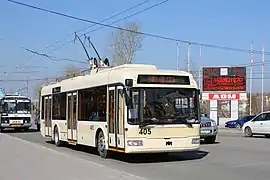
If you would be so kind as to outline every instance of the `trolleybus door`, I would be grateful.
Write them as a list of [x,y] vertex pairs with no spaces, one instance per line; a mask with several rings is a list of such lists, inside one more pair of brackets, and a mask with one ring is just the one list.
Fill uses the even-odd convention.
[[52,118],[51,113],[51,100],[52,100],[51,96],[47,96],[49,97],[45,97],[45,136],[50,137],[52,136],[52,121],[51,116]]
[[111,148],[124,149],[124,118],[125,112],[123,88],[119,86],[117,87],[109,87],[109,135],[109,145]]
[[75,92],[73,93],[69,93],[68,96],[68,107],[67,105],[68,112],[67,129],[68,136],[68,140],[77,141],[77,93]]

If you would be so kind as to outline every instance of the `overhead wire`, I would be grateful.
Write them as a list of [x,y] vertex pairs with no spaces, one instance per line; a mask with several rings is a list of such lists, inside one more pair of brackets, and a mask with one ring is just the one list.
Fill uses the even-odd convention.
[[[149,10],[154,8],[155,7],[159,6],[169,1],[170,0],[166,0],[162,1],[153,5],[143,9],[137,12],[136,12],[124,17],[110,23],[108,24],[111,25],[112,25],[116,23],[127,19],[142,13]],[[85,35],[99,30],[105,27],[103,26],[101,26],[97,28],[92,30],[85,33],[84,33]],[[55,48],[55,49],[52,50],[52,52],[56,52],[55,51],[60,49],[64,47],[67,44],[64,44],[60,46]],[[74,41],[72,40],[71,40],[66,43],[68,44],[72,42]],[[94,25],[96,25],[95,23]]]
[[[124,10],[109,17],[102,20],[101,22],[104,22],[118,16],[127,12],[138,7],[151,1],[152,0],[145,0],[129,8]],[[80,29],[74,32],[76,32],[77,33],[85,30],[95,26],[97,24],[93,24],[91,25],[86,27],[82,29]],[[66,44],[62,45],[64,44],[60,45],[60,46],[55,48],[50,51],[46,52],[48,53],[51,53],[64,47],[65,45]],[[47,49],[60,43],[62,41],[60,40],[56,41],[56,42],[49,45],[45,47]],[[69,36],[74,35],[74,33],[71,33],[69,34],[62,39],[64,40],[68,39]],[[32,64],[36,63],[35,59],[31,64]],[[35,57],[33,56],[35,55],[31,56],[28,60],[32,58],[33,57]],[[68,42],[67,43],[73,42],[73,40]]]
[[[187,44],[197,45],[203,47],[214,48],[231,51],[241,52],[246,53],[261,54],[261,51],[256,50],[252,50],[252,51],[247,49],[230,47],[228,46],[222,46],[213,44],[209,44],[201,43],[194,41],[183,40],[166,36],[157,35],[139,31],[135,31],[128,29],[111,25],[90,20],[84,18],[78,17],[72,15],[66,14],[59,12],[43,8],[35,6],[20,2],[12,0],[8,0],[9,2],[34,9],[45,12],[53,14],[71,19],[72,19],[93,24],[95,24],[110,28],[126,31],[143,35],[150,37],[166,40],[184,43]],[[265,55],[270,55],[270,52],[265,52],[264,51]]]

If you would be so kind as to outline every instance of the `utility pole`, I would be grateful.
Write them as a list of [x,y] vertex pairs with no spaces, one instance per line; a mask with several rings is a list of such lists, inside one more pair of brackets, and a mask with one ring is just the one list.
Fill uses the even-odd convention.
[[253,72],[252,73],[253,68],[252,70],[253,62],[253,42],[252,40],[250,47],[250,89],[249,104],[249,112],[251,116],[252,112],[252,80],[253,76],[252,78]]
[[180,49],[179,42],[177,42],[177,72],[179,69],[179,61]]
[[26,80],[26,86],[27,92],[26,93],[28,98],[28,92],[29,82],[30,81]]
[[187,71],[190,72],[190,47],[191,43],[189,41],[188,48],[187,61]]

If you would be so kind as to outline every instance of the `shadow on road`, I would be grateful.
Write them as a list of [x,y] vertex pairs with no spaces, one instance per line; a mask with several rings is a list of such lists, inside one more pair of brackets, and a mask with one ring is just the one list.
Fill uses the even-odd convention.
[[35,129],[31,129],[33,128],[29,129],[30,130],[26,131],[22,129],[7,129],[3,130],[2,134],[3,133],[26,133],[39,132]]
[[[144,163],[155,163],[172,162],[181,161],[196,160],[201,159],[207,156],[208,152],[204,151],[192,151],[192,152],[172,153],[164,153],[144,154],[125,154],[121,153],[111,152],[110,159],[111,159],[128,163],[137,163],[135,164]],[[64,145],[68,148],[78,151],[93,154],[98,156],[98,153],[97,153],[95,148],[79,145],[75,146],[69,145]]]

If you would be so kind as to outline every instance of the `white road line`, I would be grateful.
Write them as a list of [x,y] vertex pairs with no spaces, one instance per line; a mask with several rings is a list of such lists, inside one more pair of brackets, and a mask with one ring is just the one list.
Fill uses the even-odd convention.
[[251,164],[253,163],[240,165],[234,166],[232,167],[234,168],[242,168],[249,167],[258,166],[269,165],[270,163],[270,162],[258,162],[260,163],[255,163]]
[[83,162],[87,162],[97,166],[101,168],[107,168],[113,171],[115,171],[128,176],[143,180],[149,180],[149,179],[142,177],[129,173],[112,168],[104,165],[100,164],[84,159],[78,157],[74,157],[62,152],[60,152],[56,150],[40,145],[37,144],[26,140],[21,139],[17,137],[11,136],[6,134],[0,133],[0,135],[6,136],[12,139],[25,143],[38,148],[42,148],[46,150],[48,150],[56,154],[57,154],[67,157],[65,158],[70,158],[79,160]]

